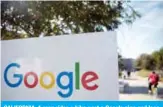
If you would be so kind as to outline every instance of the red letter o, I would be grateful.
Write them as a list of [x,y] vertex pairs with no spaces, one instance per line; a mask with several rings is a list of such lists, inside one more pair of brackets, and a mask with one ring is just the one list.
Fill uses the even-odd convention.
[[[25,86],[29,88],[34,88],[37,84],[38,82],[38,78],[36,73],[32,72],[27,72],[29,73],[25,74],[24,81]],[[29,84],[27,80],[28,76],[30,76],[31,74],[34,78],[34,80],[33,84]]]

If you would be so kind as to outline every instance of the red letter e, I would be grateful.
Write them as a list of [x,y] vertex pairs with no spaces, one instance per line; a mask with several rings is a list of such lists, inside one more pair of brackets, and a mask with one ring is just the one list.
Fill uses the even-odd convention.
[[[94,90],[98,88],[98,85],[96,84],[92,85],[94,86],[90,86],[87,84],[98,79],[98,77],[96,73],[91,71],[87,71],[89,72],[84,73],[82,77],[82,84],[85,89],[90,90]],[[92,77],[89,77],[90,76]]]

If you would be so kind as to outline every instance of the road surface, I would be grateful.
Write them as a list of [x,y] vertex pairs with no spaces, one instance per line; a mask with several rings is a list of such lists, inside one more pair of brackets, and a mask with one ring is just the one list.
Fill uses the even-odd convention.
[[122,92],[119,97],[120,97],[120,100],[163,100],[163,83],[159,83],[158,94],[159,94],[158,97],[153,96],[148,94],[148,83],[147,78],[144,78],[137,76],[136,72],[135,74],[132,74],[131,78],[124,80],[123,81],[127,83],[128,83],[129,87],[126,92],[122,94]]

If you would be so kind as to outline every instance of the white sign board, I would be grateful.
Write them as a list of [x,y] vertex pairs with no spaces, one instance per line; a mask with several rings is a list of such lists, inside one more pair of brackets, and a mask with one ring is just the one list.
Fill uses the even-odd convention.
[[118,88],[118,68],[117,53],[116,36],[115,32],[105,32],[101,33],[90,33],[73,35],[52,37],[23,39],[3,41],[1,42],[2,48],[1,76],[2,96],[2,100],[24,100],[35,100],[44,101],[51,100],[49,101],[58,100],[118,100],[119,93]]

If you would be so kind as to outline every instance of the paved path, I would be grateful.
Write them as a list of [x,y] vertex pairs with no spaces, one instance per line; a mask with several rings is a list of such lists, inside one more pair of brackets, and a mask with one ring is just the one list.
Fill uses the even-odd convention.
[[158,90],[159,94],[159,98],[157,98],[153,96],[148,94],[148,83],[147,78],[143,78],[136,75],[137,74],[132,74],[131,78],[123,81],[126,82],[129,84],[129,88],[128,91],[122,94],[120,94],[120,100],[163,100],[163,83],[160,83],[159,86]]

